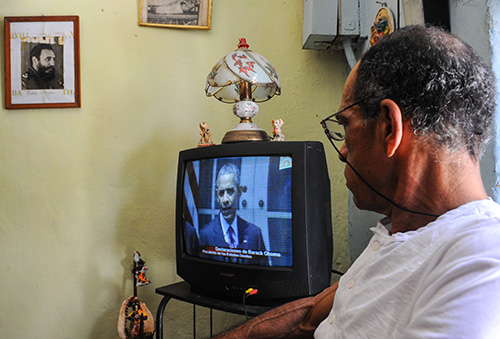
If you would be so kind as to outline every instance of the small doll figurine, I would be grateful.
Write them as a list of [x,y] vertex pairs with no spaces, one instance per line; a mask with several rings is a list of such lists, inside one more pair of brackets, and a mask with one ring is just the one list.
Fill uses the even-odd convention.
[[199,141],[198,146],[204,146],[213,145],[212,139],[211,136],[211,132],[210,127],[207,122],[204,121],[199,124],[200,130],[200,136],[201,136]]
[[120,311],[118,325],[118,333],[120,339],[153,339],[155,328],[153,316],[145,304],[136,297],[132,296],[123,302]]
[[132,322],[132,326],[131,332],[137,337],[144,334],[144,323],[148,318],[145,312],[141,310],[139,300],[135,299],[128,303],[132,310],[126,318]]
[[281,130],[281,126],[282,127],[284,123],[282,119],[276,119],[272,121],[273,128],[274,127],[272,140],[275,141],[284,141],[285,139],[285,137]]
[[141,255],[137,250],[134,255],[134,263],[135,263],[133,271],[134,275],[136,279],[136,285],[138,286],[142,286],[147,285],[151,283],[146,277],[145,274],[148,268],[145,264],[145,261],[141,259]]

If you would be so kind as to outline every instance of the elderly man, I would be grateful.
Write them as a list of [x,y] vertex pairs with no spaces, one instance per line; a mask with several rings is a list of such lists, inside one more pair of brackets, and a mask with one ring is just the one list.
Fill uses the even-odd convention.
[[340,160],[346,163],[345,174],[347,185],[358,207],[387,215],[372,230],[374,234],[368,246],[339,282],[315,297],[298,300],[273,310],[252,320],[221,337],[238,338],[427,338],[499,338],[500,328],[500,206],[488,199],[481,180],[479,160],[488,138],[488,129],[494,114],[494,77],[491,71],[470,47],[459,39],[437,28],[410,25],[384,38],[367,52],[353,70],[346,81],[340,111],[323,120],[322,124],[333,146],[338,150]]

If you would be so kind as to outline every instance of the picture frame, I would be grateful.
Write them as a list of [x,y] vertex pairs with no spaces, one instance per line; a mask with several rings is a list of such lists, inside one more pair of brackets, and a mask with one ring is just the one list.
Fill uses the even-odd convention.
[[212,6],[213,0],[140,0],[139,26],[148,26],[187,29],[204,29],[209,30],[211,27]]
[[80,50],[79,43],[80,39],[79,22],[79,16],[28,16],[24,17],[4,17],[5,89],[5,109],[56,108],[76,108],[81,107],[80,66]]

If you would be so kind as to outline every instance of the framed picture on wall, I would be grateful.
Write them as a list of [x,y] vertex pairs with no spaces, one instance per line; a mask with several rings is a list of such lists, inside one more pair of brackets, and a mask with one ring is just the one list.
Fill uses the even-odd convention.
[[5,101],[7,109],[52,108],[68,108],[81,107],[80,79],[79,16],[43,16],[39,17],[4,17],[5,89]]
[[140,4],[139,25],[144,26],[151,26],[190,29],[211,29],[212,0],[140,0]]

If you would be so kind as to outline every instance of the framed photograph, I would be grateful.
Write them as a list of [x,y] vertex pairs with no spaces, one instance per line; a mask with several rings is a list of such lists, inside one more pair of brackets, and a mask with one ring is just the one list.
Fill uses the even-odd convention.
[[44,16],[40,17],[4,17],[5,69],[5,101],[7,109],[52,108],[68,108],[81,107],[80,78],[79,22],[79,16]]
[[139,25],[144,26],[151,26],[190,29],[211,29],[212,0],[140,0],[140,6]]

